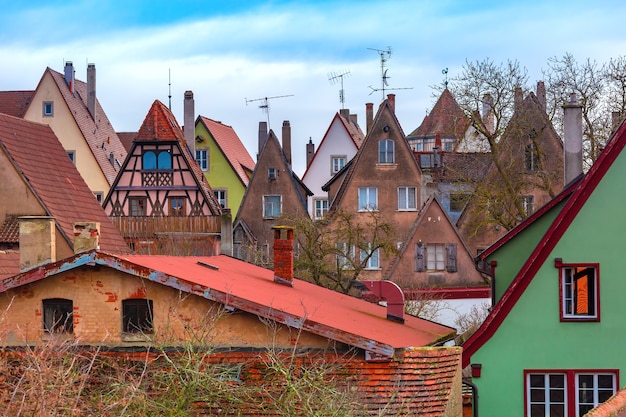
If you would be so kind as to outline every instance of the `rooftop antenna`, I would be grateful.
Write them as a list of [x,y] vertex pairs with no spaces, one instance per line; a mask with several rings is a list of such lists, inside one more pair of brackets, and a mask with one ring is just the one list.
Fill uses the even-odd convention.
[[371,48],[366,49],[372,50],[378,53],[380,57],[381,65],[381,89],[376,89],[371,86],[369,86],[371,90],[370,95],[377,91],[382,91],[382,99],[385,99],[385,90],[392,90],[411,89],[413,88],[385,88],[389,86],[388,79],[391,77],[387,75],[388,69],[386,69],[386,62],[390,59],[392,52],[391,46],[388,46],[386,50],[383,50]]
[[171,89],[171,69],[172,68],[168,69],[169,83],[168,82],[169,89],[169,93],[168,97],[169,101],[169,109],[171,112],[171,96],[172,98]]
[[267,119],[268,129],[269,131],[270,125],[269,104],[268,100],[273,99],[279,98],[290,97],[294,95],[292,93],[291,95],[287,95],[268,97],[253,99],[248,100],[247,98],[245,99],[246,103],[246,105],[251,102],[259,101],[263,101],[263,104],[259,105],[258,107],[262,109],[267,115]]
[[442,74],[445,76],[444,81],[444,86],[446,90],[448,86],[448,69],[446,66],[446,68],[442,70]]
[[328,74],[328,78],[331,83],[332,84],[336,84],[338,82],[342,83],[341,84],[341,88],[339,92],[339,97],[341,105],[341,108],[344,109],[345,97],[343,85],[343,81],[346,76],[350,75],[350,71],[346,69],[346,71],[339,73],[332,72]]

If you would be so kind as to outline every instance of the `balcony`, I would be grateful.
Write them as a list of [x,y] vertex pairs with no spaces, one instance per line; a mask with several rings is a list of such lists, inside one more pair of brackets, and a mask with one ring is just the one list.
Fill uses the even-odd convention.
[[160,217],[148,216],[141,216],[127,217],[110,217],[116,227],[124,238],[129,239],[153,238],[160,235],[219,235],[221,231],[221,220],[219,216],[164,216]]

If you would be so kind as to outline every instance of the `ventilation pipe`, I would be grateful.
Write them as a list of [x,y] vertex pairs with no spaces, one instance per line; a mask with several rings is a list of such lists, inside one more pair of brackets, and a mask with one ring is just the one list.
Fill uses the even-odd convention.
[[404,295],[400,287],[392,281],[384,280],[370,280],[368,281],[362,281],[369,291],[383,301],[386,301],[387,307],[387,319],[401,323],[404,323]]

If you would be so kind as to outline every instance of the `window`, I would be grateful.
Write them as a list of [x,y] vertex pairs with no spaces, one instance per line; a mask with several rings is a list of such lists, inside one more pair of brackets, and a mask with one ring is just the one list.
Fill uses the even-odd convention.
[[280,216],[282,211],[282,203],[280,195],[269,195],[267,196],[263,196],[263,217],[268,218],[274,218]]
[[534,196],[532,195],[526,195],[521,197],[521,202],[524,212],[526,216],[530,216],[534,211]]
[[44,331],[51,333],[73,333],[73,304],[72,300],[57,298],[45,299],[42,301],[43,307],[43,323]]
[[537,148],[534,142],[533,142],[525,146],[525,160],[526,170],[531,171],[538,171],[538,157]]
[[324,199],[318,199],[313,203],[315,204],[314,219],[321,219],[325,216],[328,211],[328,200]]
[[93,193],[96,198],[96,199],[98,202],[98,203],[102,204],[104,196],[103,192],[95,192]]
[[76,163],[76,156],[75,151],[66,151],[67,154],[70,159],[75,166]]
[[561,316],[561,321],[599,321],[599,266],[596,264],[564,264],[557,258],[555,265],[560,271],[560,294]]
[[44,117],[51,117],[54,115],[53,112],[54,108],[53,106],[53,102],[49,101],[45,102],[43,102],[43,106],[42,111]]
[[147,203],[147,199],[144,197],[129,197],[130,211],[130,216],[146,216],[147,210],[146,211]]
[[617,375],[615,371],[601,372],[573,371],[540,372],[526,371],[525,381],[526,389],[526,415],[530,417],[561,416],[566,417],[581,417],[589,411],[610,398],[615,392],[617,385]]
[[213,189],[215,190],[213,190],[215,196],[219,203],[222,208],[226,208],[227,206],[227,201],[226,194],[227,196],[226,190]]
[[158,152],[158,156],[154,151],[145,151],[142,157],[142,167],[144,170],[163,169],[171,169],[172,165],[171,156],[169,151],[162,151]]
[[379,163],[384,164],[390,164],[394,163],[394,141],[389,139],[379,141]]
[[379,249],[377,248],[374,250],[371,249],[371,244],[368,245],[366,249],[361,249],[360,254],[361,260],[367,259],[365,265],[365,269],[380,269],[379,254]]
[[415,263],[414,268],[416,272],[433,271],[438,271],[457,272],[457,243],[449,243],[445,244],[441,243],[417,243],[415,246],[415,254],[414,252]]
[[345,155],[343,156],[331,156],[331,174],[333,175],[340,171],[345,165],[346,161],[346,157]]
[[373,187],[360,187],[358,190],[358,211],[373,211],[378,209],[377,201],[377,188]]
[[276,169],[274,168],[268,168],[268,179],[273,180],[275,180],[277,175]]
[[142,299],[128,299],[122,301],[123,317],[123,333],[153,333],[153,304],[152,300]]
[[187,200],[183,197],[171,197],[167,200],[169,200],[169,216],[186,216],[185,202]]
[[208,150],[206,149],[199,149],[195,151],[195,158],[199,165],[202,170],[203,171],[207,171],[209,170],[208,157]]
[[466,205],[470,195],[463,193],[454,193],[450,195],[450,211],[459,213],[463,211]]
[[416,193],[416,187],[398,187],[398,210],[417,210]]
[[348,270],[353,269],[353,261],[355,257],[355,247],[352,245],[349,246],[346,242],[338,242],[337,245],[337,266],[339,270]]

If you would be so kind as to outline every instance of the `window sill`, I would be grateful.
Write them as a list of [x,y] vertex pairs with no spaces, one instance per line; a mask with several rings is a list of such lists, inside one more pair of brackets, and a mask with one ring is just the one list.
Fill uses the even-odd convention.
[[141,333],[128,333],[122,332],[121,337],[122,342],[149,342],[153,341],[155,335],[151,334]]
[[400,208],[396,211],[401,212],[416,212],[417,210],[417,208],[408,208],[400,209]]
[[73,338],[75,338],[73,333],[52,333],[45,331],[44,332],[42,336],[42,341],[70,341],[75,339]]

